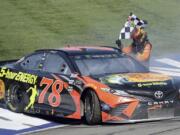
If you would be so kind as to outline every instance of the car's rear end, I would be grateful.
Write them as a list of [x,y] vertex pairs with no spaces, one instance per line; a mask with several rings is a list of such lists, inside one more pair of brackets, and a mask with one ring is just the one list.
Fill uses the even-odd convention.
[[[0,80],[0,103],[1,105],[4,101],[3,98],[4,100],[5,92],[5,87],[4,80],[1,80],[2,78]],[[1,67],[7,66],[5,67],[9,66],[8,67],[10,66],[18,60],[7,60],[5,61],[0,61],[0,69],[0,73],[4,71],[1,70],[3,68]]]

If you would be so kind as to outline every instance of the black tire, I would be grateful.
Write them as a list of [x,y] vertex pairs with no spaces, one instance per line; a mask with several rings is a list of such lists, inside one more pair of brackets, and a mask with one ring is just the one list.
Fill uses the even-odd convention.
[[87,92],[85,98],[84,105],[85,103],[85,120],[87,124],[91,125],[100,124],[102,121],[101,114],[100,103],[98,98],[95,92],[91,90],[90,90],[88,91]]
[[11,84],[8,90],[6,90],[5,102],[8,109],[9,109],[14,112],[20,113],[24,112],[24,109],[27,104],[28,101],[25,100],[29,99],[25,91],[21,85],[17,83],[12,83],[14,84]]

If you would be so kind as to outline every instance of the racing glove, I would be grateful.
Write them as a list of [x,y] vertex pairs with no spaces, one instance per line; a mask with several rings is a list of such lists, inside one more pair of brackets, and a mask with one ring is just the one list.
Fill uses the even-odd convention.
[[116,40],[116,43],[119,49],[122,50],[122,45],[121,40],[117,39],[119,40]]

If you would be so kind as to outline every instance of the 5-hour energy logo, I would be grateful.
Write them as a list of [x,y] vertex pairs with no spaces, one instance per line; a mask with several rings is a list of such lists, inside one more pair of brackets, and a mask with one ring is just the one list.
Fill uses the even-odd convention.
[[0,77],[5,77],[5,78],[14,80],[22,82],[31,84],[35,84],[37,79],[37,76],[35,75],[30,74],[21,72],[16,72],[18,73],[9,70],[8,68],[4,67],[2,67],[0,71]]

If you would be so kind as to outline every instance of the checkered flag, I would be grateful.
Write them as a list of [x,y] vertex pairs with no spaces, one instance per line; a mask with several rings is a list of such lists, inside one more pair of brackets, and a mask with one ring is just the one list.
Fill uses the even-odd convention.
[[134,26],[139,28],[143,28],[146,27],[147,23],[147,21],[146,20],[142,20],[137,17],[137,16],[131,13],[130,14],[129,18],[128,16],[128,21],[132,21],[130,22],[134,23]]
[[124,26],[121,30],[120,32],[119,39],[130,39],[131,37],[131,33],[134,29],[134,26],[130,23],[132,22],[127,21]]
[[124,25],[124,26],[121,30],[120,32],[119,39],[129,39],[131,38],[131,34],[135,27],[136,28],[142,28],[146,27],[147,23],[147,21],[139,19],[137,16],[131,13],[130,12],[130,16],[129,16],[127,21]]

